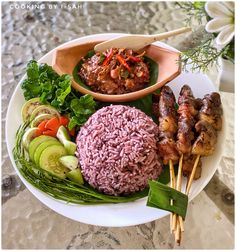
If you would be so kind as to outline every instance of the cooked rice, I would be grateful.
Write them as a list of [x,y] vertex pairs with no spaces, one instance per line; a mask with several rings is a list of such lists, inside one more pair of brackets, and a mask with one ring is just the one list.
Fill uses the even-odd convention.
[[116,105],[110,105],[99,110],[89,118],[85,125],[81,129],[77,137],[77,155],[79,159],[83,176],[88,183],[93,187],[106,194],[115,195],[125,195],[142,190],[147,187],[149,179],[156,179],[160,174],[162,169],[157,152],[157,140],[158,128],[151,118],[141,111],[137,109],[128,106]]

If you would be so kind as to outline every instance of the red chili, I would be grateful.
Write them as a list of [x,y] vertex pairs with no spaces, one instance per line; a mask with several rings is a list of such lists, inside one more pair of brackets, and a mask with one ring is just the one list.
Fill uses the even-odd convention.
[[112,58],[113,54],[113,52],[112,48],[111,48],[108,53],[105,60],[104,60],[102,64],[103,66],[107,65]]
[[133,61],[134,62],[141,62],[141,59],[138,57],[133,56],[129,56],[128,59],[129,60]]
[[129,66],[126,62],[124,58],[120,55],[116,55],[117,58],[120,63],[120,64],[124,65],[125,69],[126,67],[128,71],[131,72],[131,68]]

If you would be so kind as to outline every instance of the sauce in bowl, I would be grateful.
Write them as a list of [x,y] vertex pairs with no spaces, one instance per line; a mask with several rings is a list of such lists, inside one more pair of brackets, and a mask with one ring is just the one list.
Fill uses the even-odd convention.
[[148,85],[150,78],[150,74],[149,65],[145,61],[144,57],[145,52],[139,54],[130,49],[123,49],[111,48],[103,53],[97,52],[91,57],[86,59],[82,59],[82,63],[78,73],[80,77],[93,91],[105,94],[122,94],[140,90],[144,88]]

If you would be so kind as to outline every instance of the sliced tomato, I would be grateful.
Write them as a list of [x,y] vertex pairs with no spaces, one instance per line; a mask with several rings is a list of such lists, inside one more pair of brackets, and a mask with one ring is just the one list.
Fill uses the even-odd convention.
[[45,130],[45,126],[48,121],[49,120],[45,120],[43,121],[38,125],[38,129],[42,131],[43,131]]
[[37,137],[42,135],[43,133],[43,131],[39,129],[37,131],[36,129],[35,136]]
[[48,129],[53,131],[57,131],[60,125],[59,120],[57,117],[54,117],[49,120],[48,121],[45,126],[45,129]]
[[45,130],[44,132],[43,130],[43,135],[52,136],[52,137],[56,137],[57,131],[51,130]]
[[61,116],[59,120],[60,125],[62,125],[66,127],[67,127],[69,122],[69,118],[65,116]]

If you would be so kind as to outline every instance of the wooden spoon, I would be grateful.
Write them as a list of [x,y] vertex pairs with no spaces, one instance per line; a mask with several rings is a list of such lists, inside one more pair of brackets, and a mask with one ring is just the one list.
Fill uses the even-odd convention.
[[142,48],[156,41],[162,40],[174,36],[191,31],[191,27],[183,27],[178,29],[154,35],[129,35],[120,37],[113,39],[97,44],[94,48],[95,51],[103,52],[110,48],[125,48],[132,49],[135,51],[137,51]]

